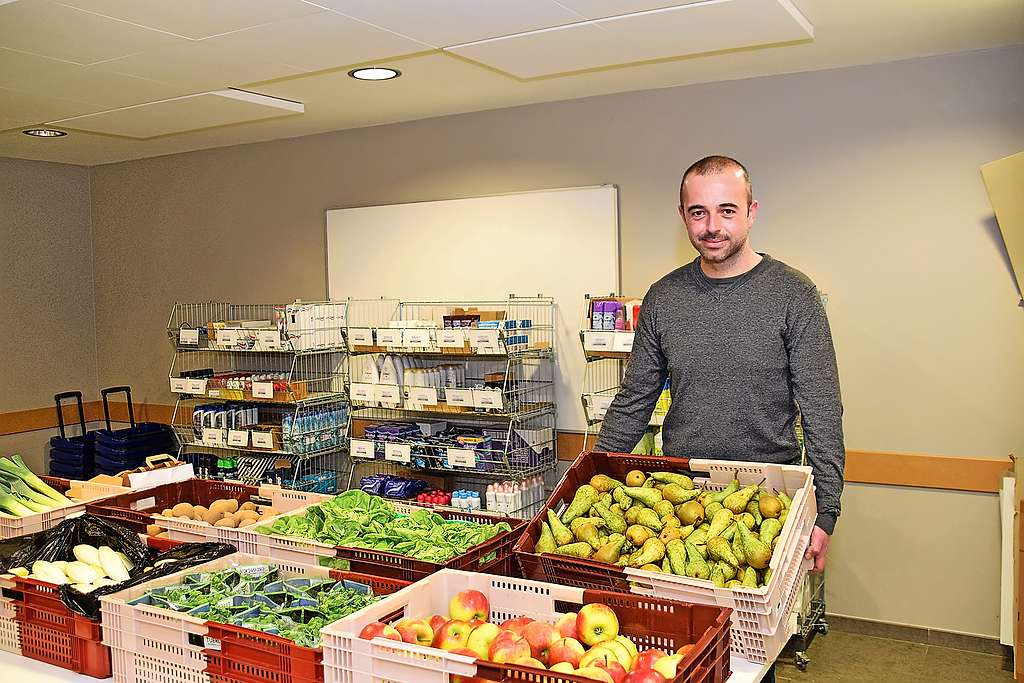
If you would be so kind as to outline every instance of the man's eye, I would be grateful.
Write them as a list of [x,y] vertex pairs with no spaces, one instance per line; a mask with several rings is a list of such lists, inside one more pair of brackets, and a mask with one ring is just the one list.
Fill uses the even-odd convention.
[[700,210],[696,210],[691,212],[691,216],[694,218],[699,218],[703,217],[704,213],[704,211]]
[[731,209],[725,209],[724,211],[723,209],[723,214],[728,217],[730,217],[734,215],[735,211]]

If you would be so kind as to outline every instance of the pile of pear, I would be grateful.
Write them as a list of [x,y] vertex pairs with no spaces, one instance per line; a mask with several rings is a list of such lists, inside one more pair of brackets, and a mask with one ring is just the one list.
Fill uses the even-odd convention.
[[793,503],[785,492],[769,492],[757,484],[742,486],[735,477],[725,489],[716,492],[697,487],[690,477],[679,473],[630,471],[623,482],[599,473],[577,489],[572,501],[560,515],[549,509],[534,548],[537,554],[552,553],[576,558],[711,581],[716,587],[749,589],[767,586],[773,573],[768,567]]

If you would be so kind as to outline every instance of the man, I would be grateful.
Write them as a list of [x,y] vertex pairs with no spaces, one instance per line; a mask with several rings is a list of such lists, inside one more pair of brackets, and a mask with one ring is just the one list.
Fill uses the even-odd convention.
[[630,452],[640,440],[667,377],[672,379],[672,402],[664,423],[664,453],[687,457],[799,464],[801,454],[793,426],[799,414],[803,429],[806,450],[816,483],[818,514],[807,554],[817,572],[824,570],[829,540],[839,514],[845,456],[842,427],[842,408],[834,348],[828,322],[815,285],[802,273],[766,255],[755,252],[747,239],[758,209],[746,168],[733,158],[711,155],[689,166],[681,181],[679,212],[699,257],[653,284],[644,300],[632,352],[621,388],[607,412],[596,447],[601,451]]

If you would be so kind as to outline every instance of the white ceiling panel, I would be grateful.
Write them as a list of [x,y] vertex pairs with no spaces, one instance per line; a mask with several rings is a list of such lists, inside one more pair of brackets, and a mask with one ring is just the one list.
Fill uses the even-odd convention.
[[663,8],[695,3],[704,0],[557,0],[560,4],[572,10],[586,19],[598,19]]
[[45,0],[20,0],[0,7],[0,46],[81,64],[90,64],[187,41],[183,38],[90,13]]
[[813,37],[813,29],[789,0],[707,0],[697,3],[600,20],[453,47],[448,51],[522,78],[529,78],[657,59],[714,52],[807,39]]
[[51,123],[72,129],[142,139],[226,125],[301,114],[304,108],[301,104],[262,95],[235,90],[214,91],[56,121]]
[[314,0],[319,4],[339,12],[436,47],[442,47],[576,22],[584,18],[553,0]]
[[200,39],[299,16],[322,12],[321,8],[301,0],[62,0],[62,4],[192,39]]
[[0,88],[0,118],[7,120],[3,128],[10,128],[27,123],[40,123],[44,121],[81,114],[95,110],[95,106],[87,103],[73,101],[40,94],[7,88]]
[[227,52],[242,54],[257,54],[270,61],[290,65],[301,71],[315,71],[433,49],[430,46],[334,12],[322,12],[317,14],[288,20],[208,39],[202,44],[213,45]]

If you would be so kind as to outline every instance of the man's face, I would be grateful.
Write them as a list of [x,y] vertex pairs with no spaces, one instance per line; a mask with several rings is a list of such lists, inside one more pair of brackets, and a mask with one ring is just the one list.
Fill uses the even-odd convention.
[[690,241],[706,261],[713,263],[723,263],[739,253],[747,241],[749,231],[754,222],[758,202],[753,201],[748,208],[746,186],[740,170],[711,175],[691,175],[686,179],[683,189],[683,204],[679,210],[685,224]]

